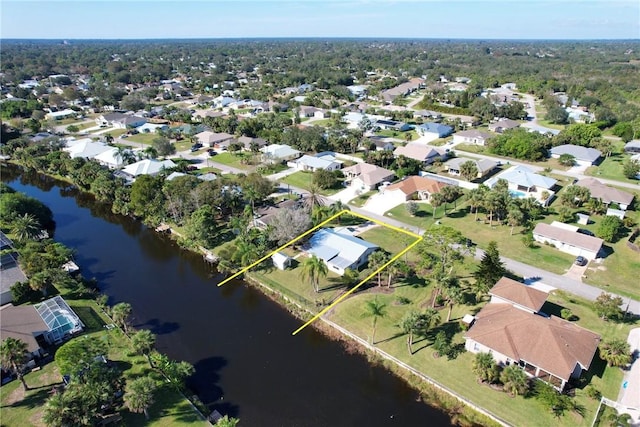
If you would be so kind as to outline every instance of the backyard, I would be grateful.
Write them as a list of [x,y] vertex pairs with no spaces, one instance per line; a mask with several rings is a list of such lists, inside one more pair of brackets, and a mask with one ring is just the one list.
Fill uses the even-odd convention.
[[[2,424],[19,426],[34,425],[43,425],[42,418],[44,405],[52,389],[63,384],[61,375],[55,362],[50,362],[37,371],[30,372],[24,377],[31,390],[24,392],[20,381],[14,380],[0,388],[0,400],[2,404]],[[124,368],[124,379],[129,380],[142,376],[153,376],[162,381],[158,373],[150,368],[145,357],[133,354],[129,340],[118,328],[108,330],[103,328],[104,322],[109,320],[102,315],[94,302],[86,300],[69,300],[70,304],[80,317],[90,332],[83,336],[95,336],[107,342],[109,349],[108,359]],[[207,425],[193,409],[188,401],[169,385],[163,384],[155,394],[155,403],[149,408],[150,420],[146,421],[143,414],[134,414],[124,408],[121,413],[125,425],[162,427],[166,426]]]
[[[371,317],[365,317],[365,303],[375,298],[386,305],[386,315],[378,320],[376,335],[376,346],[465,397],[514,425],[531,425],[531,420],[536,420],[537,425],[590,426],[599,401],[587,397],[584,389],[577,389],[575,401],[586,408],[583,418],[572,411],[557,419],[537,400],[530,395],[511,397],[506,393],[494,390],[476,381],[476,376],[472,370],[473,354],[465,352],[455,355],[451,361],[447,356],[435,357],[432,345],[436,333],[442,329],[450,338],[452,345],[463,351],[464,329],[459,321],[464,314],[477,312],[482,305],[457,305],[453,309],[451,322],[442,324],[427,333],[425,337],[416,338],[412,347],[413,355],[409,354],[406,341],[407,337],[397,326],[405,313],[412,309],[421,310],[428,305],[429,296],[433,290],[431,286],[422,287],[402,282],[396,284],[389,290],[382,292],[375,288],[360,292],[339,304],[329,315],[329,319],[348,329],[365,340],[370,340],[372,331]],[[629,324],[612,324],[600,320],[591,309],[591,303],[559,293],[550,297],[549,309],[557,309],[561,306],[569,308],[580,319],[577,323],[606,337],[625,337],[633,326]],[[617,368],[606,368],[606,364],[596,357],[592,364],[592,373],[585,377],[607,397],[616,399],[622,379],[622,371]],[[446,309],[440,308],[440,318],[446,320]]]

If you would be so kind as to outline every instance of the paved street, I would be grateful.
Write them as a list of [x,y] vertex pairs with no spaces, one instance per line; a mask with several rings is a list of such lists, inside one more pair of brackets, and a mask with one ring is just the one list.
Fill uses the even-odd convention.
[[635,423],[640,423],[640,336],[640,328],[636,328],[631,330],[627,339],[635,358],[629,370],[624,371],[624,375],[617,402],[626,408],[635,408],[635,410],[627,411],[623,411],[632,415]]

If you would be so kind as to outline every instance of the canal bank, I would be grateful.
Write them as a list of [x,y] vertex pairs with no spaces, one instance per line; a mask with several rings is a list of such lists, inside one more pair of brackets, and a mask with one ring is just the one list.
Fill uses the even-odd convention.
[[171,240],[130,219],[111,214],[108,209],[65,185],[58,187],[55,181],[41,177],[11,176],[3,171],[3,179],[16,189],[39,199],[52,208],[57,225],[55,239],[77,250],[76,259],[89,278],[95,277],[112,304],[122,301],[131,302],[134,312],[134,327],[149,329],[157,335],[159,350],[174,358],[188,361],[196,367],[196,373],[189,385],[209,408],[240,418],[244,424],[253,426],[294,425],[316,426],[391,425],[421,425],[428,419],[431,426],[451,425],[450,416],[417,400],[415,390],[380,366],[371,366],[363,356],[346,352],[340,344],[311,329],[292,338],[291,333],[300,323],[285,310],[242,282],[236,282],[221,288],[214,286],[221,278],[199,255],[182,250]]

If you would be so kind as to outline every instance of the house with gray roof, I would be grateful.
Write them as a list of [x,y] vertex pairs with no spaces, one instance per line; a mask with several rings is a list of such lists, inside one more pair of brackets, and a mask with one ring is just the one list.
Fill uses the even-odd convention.
[[468,130],[457,132],[453,135],[453,142],[457,144],[458,143],[473,144],[483,146],[494,136],[489,133],[476,130],[472,129],[473,130]]
[[476,178],[481,178],[488,174],[495,169],[498,165],[498,163],[492,160],[488,159],[473,159],[461,157],[457,157],[447,161],[444,165],[446,169],[448,174],[458,176],[460,176],[461,165],[469,161],[474,163],[478,171]]
[[599,150],[592,148],[569,144],[565,144],[554,147],[550,149],[550,154],[552,158],[559,158],[561,155],[566,154],[573,156],[577,165],[590,166],[598,161],[602,154]]
[[330,270],[342,276],[346,269],[351,269],[356,270],[368,261],[368,256],[380,247],[357,237],[328,228],[323,228],[314,233],[309,242],[308,253],[314,255],[323,260]]
[[374,127],[378,127],[384,130],[391,130],[403,132],[411,129],[411,126],[403,122],[396,121],[387,119],[377,119],[373,124]]
[[0,249],[3,253],[0,257],[0,306],[12,302],[13,298],[11,291],[11,288],[15,283],[27,281],[27,278],[17,262],[17,252],[13,251],[13,242],[0,230]]
[[630,141],[626,143],[624,147],[624,151],[627,153],[640,153],[640,139],[636,139]]
[[520,126],[519,122],[506,118],[501,118],[496,121],[488,125],[488,130],[498,133],[502,133],[507,130],[514,129]]
[[233,135],[224,132],[218,133],[206,130],[195,135],[199,143],[203,145],[203,146],[221,148],[222,146],[226,147],[234,137]]
[[432,122],[427,122],[420,125],[415,128],[420,136],[436,136],[439,138],[443,138],[448,136],[453,133],[453,128],[450,126]]

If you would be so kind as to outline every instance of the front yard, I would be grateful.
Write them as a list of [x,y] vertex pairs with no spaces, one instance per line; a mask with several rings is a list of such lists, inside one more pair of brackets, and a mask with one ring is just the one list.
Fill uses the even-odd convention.
[[[300,188],[307,190],[311,190],[313,179],[313,173],[303,171],[299,171],[285,177],[281,181],[292,186]],[[335,188],[323,189],[320,190],[321,194],[329,196],[335,194],[345,188],[341,186],[341,181]]]
[[256,167],[249,164],[251,155],[250,153],[238,152],[237,154],[233,154],[228,152],[224,152],[210,158],[211,163],[218,163],[244,170],[251,171]]

